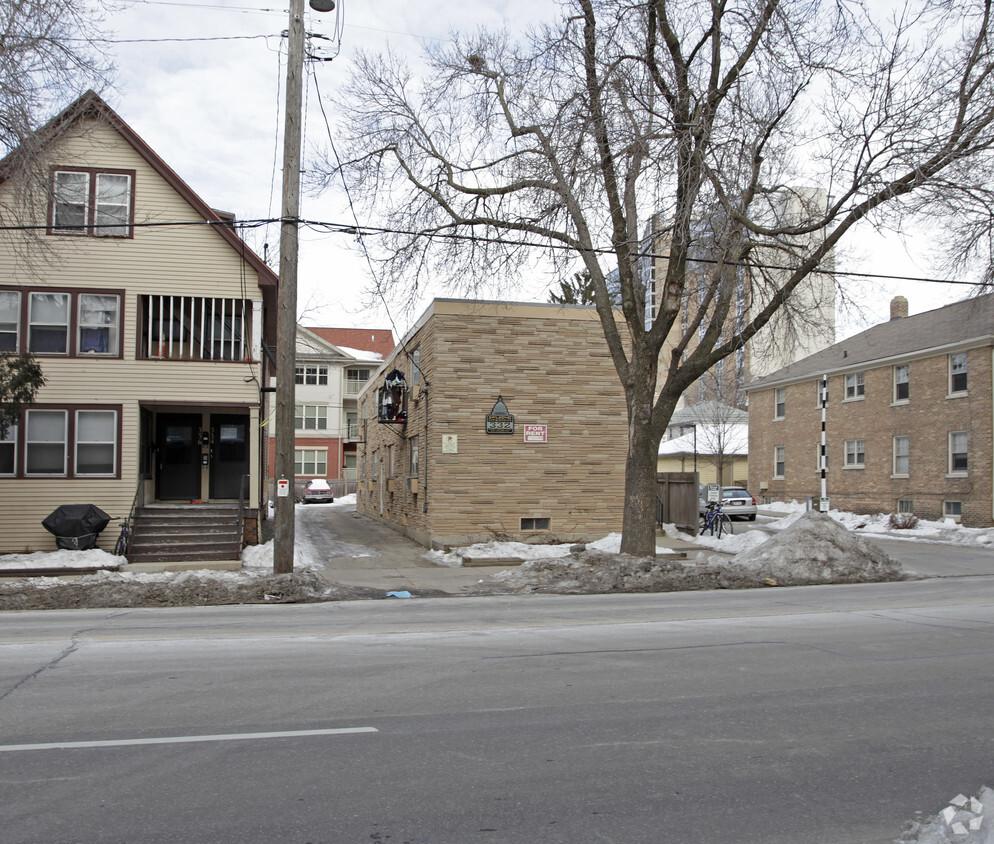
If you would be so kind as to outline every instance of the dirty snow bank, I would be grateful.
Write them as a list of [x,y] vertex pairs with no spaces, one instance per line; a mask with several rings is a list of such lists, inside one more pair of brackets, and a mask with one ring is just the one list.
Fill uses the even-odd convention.
[[703,562],[668,560],[664,558],[635,558],[591,548],[553,558],[538,558],[523,563],[520,567],[499,572],[481,581],[481,586],[492,591],[545,592],[568,594],[681,591],[838,583],[874,582],[904,579],[900,565],[861,537],[853,535],[831,518],[821,513],[810,512],[800,516],[793,526],[759,544],[753,539],[747,540],[756,546],[730,559],[712,556]]
[[185,572],[137,573],[102,572],[69,580],[54,578],[37,578],[0,583],[0,609],[7,610],[25,609],[170,606],[212,605],[254,603],[296,603],[332,600],[343,597],[311,571],[274,575],[258,575],[235,572],[194,570]]
[[991,844],[994,840],[994,789],[982,787],[976,797],[968,797],[962,794],[958,795],[951,800],[949,805],[935,816],[921,821],[911,821],[905,831],[895,840],[895,844],[966,844]]

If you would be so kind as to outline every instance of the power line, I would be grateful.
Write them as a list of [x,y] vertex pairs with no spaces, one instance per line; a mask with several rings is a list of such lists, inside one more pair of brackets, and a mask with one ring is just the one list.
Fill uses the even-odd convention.
[[[403,235],[434,240],[452,240],[569,252],[578,252],[597,255],[615,255],[614,249],[609,247],[595,247],[583,248],[560,243],[543,243],[532,241],[453,232],[425,232],[328,221],[297,219],[298,224],[316,231],[322,230],[332,234],[349,234],[361,240],[366,235]],[[232,221],[222,220],[137,222],[114,226],[91,224],[59,227],[58,233],[78,232],[84,234],[99,228],[156,228],[200,226],[234,228],[256,228],[284,221],[279,216]],[[985,286],[985,282],[862,272],[833,269],[815,269],[811,274],[981,287]],[[709,258],[687,257],[687,262],[703,264],[722,264],[726,266],[791,272],[797,268],[773,264],[721,261]],[[52,231],[52,225],[0,225],[0,231],[23,232],[35,231],[44,232]],[[633,251],[633,256],[665,260],[670,260],[669,254],[646,251]]]

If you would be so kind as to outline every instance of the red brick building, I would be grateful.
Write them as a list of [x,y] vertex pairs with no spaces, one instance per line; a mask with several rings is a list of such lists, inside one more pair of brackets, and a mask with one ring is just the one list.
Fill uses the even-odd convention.
[[820,452],[822,418],[820,384],[827,376],[828,398],[826,410],[827,492],[832,507],[858,512],[909,512],[928,519],[950,517],[969,526],[994,525],[994,483],[992,461],[992,355],[994,351],[994,293],[908,317],[908,301],[899,296],[891,304],[891,320],[845,340],[756,381],[749,385],[749,489],[763,501],[819,498],[821,485]]

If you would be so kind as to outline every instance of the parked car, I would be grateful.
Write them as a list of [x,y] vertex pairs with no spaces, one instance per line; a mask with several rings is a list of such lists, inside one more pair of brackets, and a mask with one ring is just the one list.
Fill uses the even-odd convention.
[[310,481],[305,485],[303,499],[303,503],[319,502],[330,503],[334,503],[334,497],[330,486],[326,479],[315,479]]
[[[743,487],[722,487],[720,501],[723,512],[733,519],[740,518],[751,521],[755,521],[757,512],[756,499]],[[707,486],[702,484],[700,490],[699,510],[702,515],[707,507]]]

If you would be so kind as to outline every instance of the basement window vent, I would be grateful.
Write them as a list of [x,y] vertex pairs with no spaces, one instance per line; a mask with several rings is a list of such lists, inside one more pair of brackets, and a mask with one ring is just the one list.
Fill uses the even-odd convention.
[[521,518],[521,530],[549,530],[550,526],[550,519],[546,517],[547,518]]

